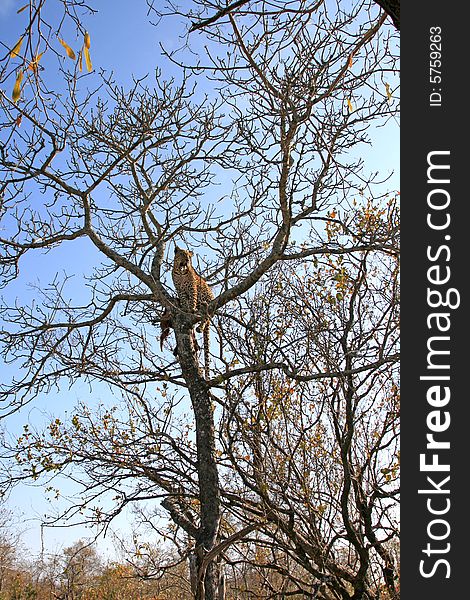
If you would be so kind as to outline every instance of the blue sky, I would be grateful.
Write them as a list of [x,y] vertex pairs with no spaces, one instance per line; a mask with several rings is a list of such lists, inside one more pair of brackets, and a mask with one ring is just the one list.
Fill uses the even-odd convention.
[[[159,41],[170,47],[178,43],[178,38],[173,36],[169,30],[163,38],[161,31],[149,24],[146,17],[147,7],[145,2],[118,1],[97,1],[98,13],[85,19],[84,24],[90,33],[91,41],[90,52],[94,68],[113,71],[116,81],[126,84],[131,83],[131,76],[141,77],[147,74],[152,78],[156,65],[162,62]],[[90,530],[81,527],[60,529],[45,529],[42,534],[37,521],[54,507],[46,500],[42,488],[21,486],[14,490],[9,501],[9,507],[21,516],[22,541],[31,552],[40,552],[42,543],[47,550],[54,551],[71,544],[78,538],[90,536]],[[34,295],[34,291],[28,284],[42,285],[51,281],[60,265],[68,265],[71,271],[87,270],[87,263],[92,264],[94,255],[90,245],[85,244],[90,253],[84,253],[84,243],[79,240],[70,245],[53,249],[53,259],[44,260],[44,256],[38,253],[31,253],[22,263],[22,276],[16,285],[3,293],[11,297],[20,296],[23,300]],[[50,394],[20,414],[14,415],[8,422],[8,431],[20,433],[25,422],[39,423],[47,419],[47,415],[63,416],[65,411],[89,395],[88,386],[77,385],[61,394]],[[23,31],[27,10],[17,15],[16,10],[25,4],[25,0],[0,0],[0,40],[12,48]],[[83,39],[77,37],[73,28],[69,28],[69,35],[63,37],[75,51],[79,49]],[[95,403],[100,397],[104,399],[109,393],[105,387],[97,385],[93,396]],[[171,77],[172,68],[167,62],[164,77]],[[100,543],[101,549],[110,549],[110,539]],[[124,530],[128,525],[123,517],[117,521]],[[71,483],[64,483],[64,491],[71,491]],[[4,376],[12,369],[2,365]],[[46,3],[46,7],[54,6],[55,2]],[[61,82],[56,75],[58,86]]]
[[[84,23],[91,36],[91,57],[95,69],[103,68],[114,73],[115,80],[124,84],[131,83],[131,75],[142,77],[148,73],[151,79],[157,65],[161,66],[164,79],[176,73],[176,68],[161,56],[160,42],[170,50],[180,45],[179,32],[168,27],[154,28],[147,20],[147,4],[143,1],[131,2],[127,0],[109,1],[101,0],[96,3],[98,13],[85,19]],[[395,169],[395,174],[385,186],[388,190],[398,190],[398,166],[399,162],[398,125],[391,120],[387,126],[372,132],[373,144],[370,148],[364,147],[361,153],[366,160],[368,171],[378,170],[383,176]],[[27,281],[41,284],[50,281],[55,273],[57,264],[65,263],[72,267],[86,266],[93,261],[93,254],[84,256],[78,241],[76,248],[57,250],[56,260],[44,262],[39,254],[30,257],[24,263],[25,272],[20,282],[9,293],[26,295],[33,292],[26,285]],[[41,515],[49,509],[41,489],[28,489],[21,487],[12,493],[10,505],[23,513],[28,530],[23,538],[25,545],[34,552],[40,550],[41,544],[40,530],[35,522],[29,523],[29,519]],[[14,417],[9,423],[9,427],[20,431],[23,423],[28,420],[39,421],[44,417],[42,412],[57,413],[70,408],[87,393],[87,388],[78,386],[69,393],[51,395],[35,408]],[[17,9],[25,4],[25,0],[0,0],[0,22],[1,40],[10,47],[14,45],[22,31],[23,24],[26,20],[26,14],[16,14]],[[52,550],[62,545],[69,545],[81,536],[88,535],[90,531],[79,529],[63,529],[44,532],[45,546]],[[78,49],[82,42],[70,27],[66,41],[71,47]],[[193,37],[193,44],[200,44],[201,36],[197,33]],[[98,394],[107,395],[105,388],[98,388]],[[120,524],[125,528],[125,517]]]

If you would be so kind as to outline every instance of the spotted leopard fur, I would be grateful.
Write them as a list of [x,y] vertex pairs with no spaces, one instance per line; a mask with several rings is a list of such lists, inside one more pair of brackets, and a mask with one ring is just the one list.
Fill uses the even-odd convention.
[[[182,309],[189,312],[195,312],[199,311],[213,299],[214,295],[211,289],[207,283],[194,269],[191,262],[193,252],[175,246],[175,253],[172,274],[173,282],[181,304]],[[205,378],[209,379],[209,367],[210,363],[209,354],[210,319],[208,318],[198,326],[197,331],[203,332],[205,372]]]

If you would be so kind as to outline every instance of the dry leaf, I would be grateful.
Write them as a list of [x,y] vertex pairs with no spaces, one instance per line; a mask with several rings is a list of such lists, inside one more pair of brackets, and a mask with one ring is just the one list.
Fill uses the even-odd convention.
[[25,10],[25,9],[29,7],[29,4],[27,4],[23,6],[17,10],[17,14],[19,14]]
[[44,53],[39,53],[41,54],[37,54],[35,58],[30,63],[28,66],[28,69],[32,70],[33,72],[37,72],[39,62],[43,54]]
[[12,50],[10,54],[10,55],[12,58],[19,55],[19,51],[20,51],[23,40],[23,35],[18,41]]
[[22,115],[21,114],[16,118],[15,123],[18,127],[21,126],[22,119]]
[[347,102],[348,108],[351,113],[353,110],[353,106],[350,99],[348,97]]
[[385,83],[385,87],[386,91],[387,99],[390,101],[392,97],[392,93],[391,93],[389,84],[387,83]]
[[81,50],[79,53],[78,62],[79,73],[80,72],[82,72],[83,54]]
[[353,64],[353,56],[352,53],[349,57],[348,66],[348,68],[351,68]]
[[23,71],[18,71],[15,83],[12,94],[12,99],[15,103],[19,100],[21,93],[21,84],[23,77]]
[[65,41],[59,38],[59,41],[64,48],[65,48],[67,55],[70,59],[75,60],[76,56],[74,51],[72,49]]
[[88,32],[85,32],[84,37],[84,44],[87,49],[91,48],[90,47],[90,37]]
[[85,57],[86,64],[88,72],[91,72],[93,68],[88,48],[85,44],[83,49]]

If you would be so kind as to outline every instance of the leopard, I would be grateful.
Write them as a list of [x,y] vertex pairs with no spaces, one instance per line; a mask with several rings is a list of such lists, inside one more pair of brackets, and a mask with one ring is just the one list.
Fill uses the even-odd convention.
[[[204,308],[210,301],[214,299],[214,295],[210,287],[203,277],[197,273],[192,265],[193,252],[189,250],[184,250],[175,245],[175,250],[172,274],[173,282],[180,301],[181,308],[188,312],[197,312]],[[209,379],[210,365],[209,351],[210,333],[210,317],[206,317],[199,325],[196,330],[203,333],[204,367],[205,379]]]

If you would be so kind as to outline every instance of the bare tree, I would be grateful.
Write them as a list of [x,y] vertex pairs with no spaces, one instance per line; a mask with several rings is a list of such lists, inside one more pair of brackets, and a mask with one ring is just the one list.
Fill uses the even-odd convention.
[[[1,260],[5,285],[14,286],[31,254],[63,263],[64,272],[47,285],[40,281],[30,302],[4,299],[3,358],[21,366],[20,375],[3,385],[0,398],[5,416],[77,379],[110,387],[113,399],[100,407],[83,401],[65,423],[54,416],[45,431],[28,425],[19,440],[4,439],[5,458],[16,460],[16,470],[8,463],[7,484],[65,475],[81,485],[78,501],[62,516],[74,518],[89,510],[84,519],[107,526],[124,507],[144,500],[173,521],[169,531],[182,560],[189,559],[194,599],[221,600],[227,595],[223,569],[253,536],[255,547],[269,546],[277,557],[281,590],[292,583],[295,592],[319,597],[372,598],[382,584],[394,595],[393,565],[385,543],[396,534],[392,515],[397,398],[390,380],[396,364],[396,214],[357,155],[371,125],[381,125],[395,113],[396,60],[391,52],[393,31],[376,9],[360,3],[348,12],[318,2],[309,12],[302,2],[274,10],[229,11],[208,30],[205,54],[191,61],[191,35],[182,51],[164,55],[181,70],[181,82],[165,81],[160,73],[125,90],[104,74],[94,88],[76,70],[64,71],[65,90],[31,94],[24,88],[13,98],[2,92],[4,142],[0,149],[2,213]],[[215,299],[199,312],[186,312],[169,284],[175,241],[194,251],[194,266],[215,291]],[[212,318],[212,374],[207,380],[200,367],[196,323]],[[160,347],[170,329],[174,332],[176,356]],[[71,264],[71,252],[84,254],[83,262]],[[176,9],[163,19],[180,19]],[[165,526],[150,518],[157,533]],[[304,466],[294,464],[302,450]],[[325,439],[314,446],[319,431]]]
[[91,589],[96,586],[98,577],[102,570],[98,555],[94,547],[81,540],[63,550],[61,564],[61,569],[59,575],[59,591],[58,596],[66,600],[72,600],[83,597],[86,590]]
[[[233,331],[227,335],[237,347],[236,356],[250,358],[260,366],[259,372],[230,387],[224,421],[226,450],[250,498],[249,503],[233,494],[226,499],[232,510],[248,511],[241,521],[248,523],[264,514],[267,525],[263,530],[263,539],[257,541],[273,555],[266,569],[281,571],[291,580],[291,591],[325,597],[374,597],[379,591],[395,599],[397,567],[391,547],[398,541],[397,486],[399,452],[397,444],[398,430],[397,346],[398,336],[397,258],[393,249],[384,247],[382,254],[365,252],[360,256],[330,256],[323,265],[293,265],[280,271],[248,306],[243,307],[245,324],[253,331],[253,338],[237,338]],[[378,218],[369,233],[375,236],[397,229],[396,213],[392,203],[384,219]],[[302,374],[286,375],[282,369],[270,369],[269,365],[280,363],[283,353],[303,366]],[[290,558],[295,567],[285,568],[279,555]],[[373,212],[366,217],[374,221],[379,213]]]

